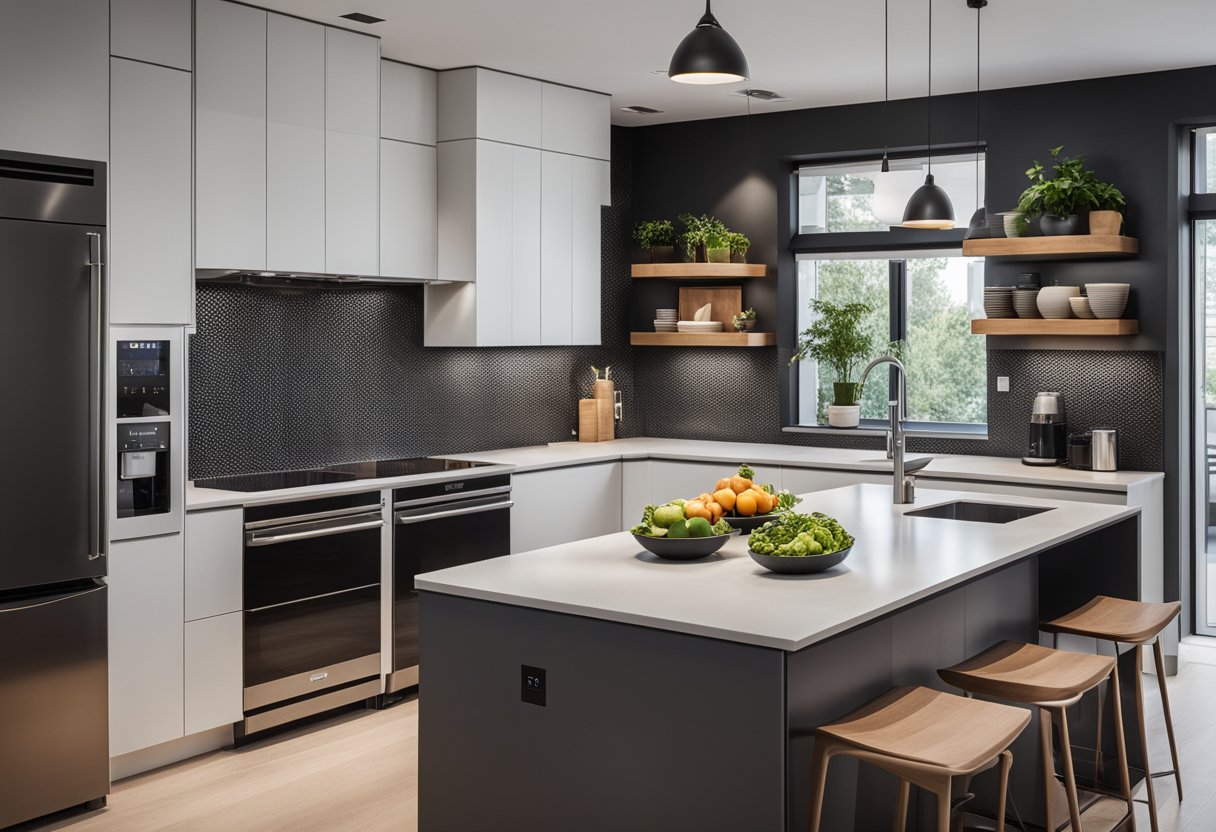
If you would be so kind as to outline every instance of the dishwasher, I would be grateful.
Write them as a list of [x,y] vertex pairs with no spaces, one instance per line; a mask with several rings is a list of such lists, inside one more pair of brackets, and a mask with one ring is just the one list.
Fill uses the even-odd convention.
[[386,681],[385,694],[393,694],[419,683],[419,627],[418,596],[413,579],[419,574],[510,554],[511,474],[469,475],[462,479],[430,484],[398,488],[393,493],[394,522],[393,549],[392,669]]

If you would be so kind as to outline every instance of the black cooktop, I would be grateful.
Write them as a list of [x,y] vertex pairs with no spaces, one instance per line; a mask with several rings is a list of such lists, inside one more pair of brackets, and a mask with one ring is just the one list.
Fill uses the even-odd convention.
[[405,458],[344,464],[317,469],[262,473],[198,479],[194,481],[195,487],[242,492],[254,492],[371,479],[465,470],[486,466],[491,463],[472,462],[429,458]]

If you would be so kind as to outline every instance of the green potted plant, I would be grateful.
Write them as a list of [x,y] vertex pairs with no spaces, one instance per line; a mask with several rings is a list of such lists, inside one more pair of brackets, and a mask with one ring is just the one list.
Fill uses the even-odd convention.
[[646,251],[652,263],[669,263],[674,261],[674,246],[675,234],[673,225],[670,220],[650,220],[639,222],[634,228],[634,240],[637,247]]
[[714,229],[708,232],[705,239],[706,258],[709,263],[730,263],[729,231],[721,231]]
[[747,332],[753,329],[756,324],[756,313],[754,308],[749,308],[733,316],[732,323],[736,331],[743,332]]
[[707,248],[712,236],[714,242],[721,246],[721,238],[729,231],[721,220],[704,214],[697,216],[686,213],[679,216],[679,220],[684,229],[681,239],[688,260],[692,262],[708,262]]
[[1089,226],[1090,234],[1116,236],[1121,232],[1126,201],[1124,194],[1112,184],[1098,180],[1091,187],[1094,197],[1094,204],[1089,213]]
[[1062,157],[1064,145],[1051,148],[1051,178],[1046,175],[1047,168],[1037,160],[1025,173],[1031,184],[1021,195],[1017,209],[1028,215],[1040,215],[1040,230],[1045,236],[1073,235],[1082,233],[1084,225],[1082,215],[1097,207],[1099,203],[1094,188],[1101,184],[1094,174],[1085,167],[1085,155]]
[[862,320],[874,311],[870,305],[858,302],[839,304],[812,298],[811,309],[817,315],[812,324],[799,334],[798,348],[790,362],[812,358],[833,377],[833,403],[828,409],[829,425],[833,427],[857,427],[860,416],[860,391],[857,375],[861,365],[873,351],[872,339],[862,328]]
[[747,263],[746,256],[750,246],[750,239],[745,235],[739,232],[730,231],[727,235],[727,241],[730,249],[731,261],[738,263]]

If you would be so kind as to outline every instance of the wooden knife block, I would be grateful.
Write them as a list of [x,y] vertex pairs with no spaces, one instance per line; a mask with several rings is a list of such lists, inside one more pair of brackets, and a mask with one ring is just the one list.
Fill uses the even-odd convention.
[[578,434],[580,442],[594,442],[610,440],[614,438],[614,424],[613,403],[610,399],[593,398],[579,400]]

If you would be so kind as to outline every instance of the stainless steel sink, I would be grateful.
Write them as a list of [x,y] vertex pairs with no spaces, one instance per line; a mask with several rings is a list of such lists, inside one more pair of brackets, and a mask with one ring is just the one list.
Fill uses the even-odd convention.
[[956,501],[907,512],[904,516],[913,517],[925,517],[970,522],[977,522],[1003,524],[1052,510],[1048,508],[1002,504],[961,501]]

